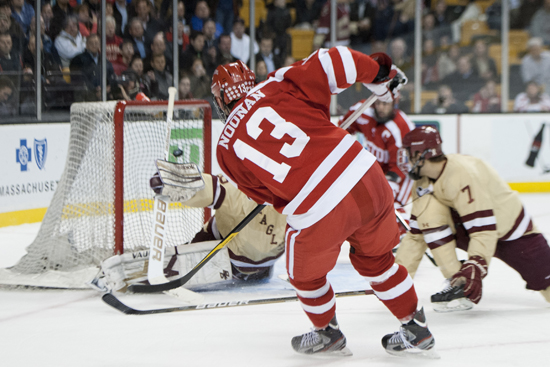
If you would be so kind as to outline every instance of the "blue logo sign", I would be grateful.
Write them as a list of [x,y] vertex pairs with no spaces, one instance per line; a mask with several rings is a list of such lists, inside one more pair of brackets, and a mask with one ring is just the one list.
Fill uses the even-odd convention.
[[44,168],[45,163],[47,155],[47,139],[39,140],[34,139],[35,162],[40,170],[43,170]]
[[21,171],[27,171],[27,166],[30,160],[31,162],[32,160],[31,151],[30,147],[26,147],[27,143],[26,139],[20,139],[20,146],[16,151],[16,162],[20,164],[20,167]]

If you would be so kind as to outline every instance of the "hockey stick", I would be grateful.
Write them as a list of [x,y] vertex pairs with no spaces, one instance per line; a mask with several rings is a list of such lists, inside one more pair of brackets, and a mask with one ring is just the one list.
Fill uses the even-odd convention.
[[373,94],[363,102],[360,107],[351,114],[340,126],[342,129],[346,130],[352,123],[356,121],[359,116],[377,100],[377,95]]
[[[150,284],[160,284],[169,282],[164,273],[164,267],[165,245],[167,229],[167,217],[170,198],[165,195],[155,194],[154,201],[153,217],[154,223],[151,230],[150,248],[149,255],[147,278]],[[169,96],[166,119],[166,137],[164,155],[164,159],[168,162],[169,156],[170,141],[175,99],[177,91],[173,86],[168,89]],[[183,289],[174,289],[166,292],[167,294],[184,300],[190,303],[202,302],[203,296],[200,294],[181,288]]]
[[[169,204],[169,197],[164,195],[156,194],[154,197],[154,208],[153,217],[155,222],[152,228],[150,247],[148,269],[148,281],[152,284],[162,283],[168,281],[164,275],[163,270],[165,245],[166,217],[167,211]],[[169,96],[166,120],[166,137],[164,155],[164,159],[168,162],[169,156],[171,129],[176,90],[173,86],[168,89]]]
[[223,238],[221,242],[210,251],[194,268],[182,277],[177,279],[160,284],[142,285],[144,284],[135,284],[128,287],[129,291],[137,293],[153,293],[170,290],[181,286],[188,282],[206,263],[212,259],[212,257],[230,242],[265,206],[264,204],[260,204],[247,215],[228,235]]
[[[102,300],[110,306],[127,315],[143,315],[164,313],[188,311],[221,308],[227,308],[241,306],[245,306],[265,304],[271,304],[295,301],[298,300],[297,296],[282,297],[251,300],[229,301],[176,307],[145,310],[140,310],[130,307],[123,303],[111,293],[107,293],[102,296]],[[370,295],[375,293],[370,289],[367,290],[339,292],[335,293],[335,297],[342,297],[362,295]]]

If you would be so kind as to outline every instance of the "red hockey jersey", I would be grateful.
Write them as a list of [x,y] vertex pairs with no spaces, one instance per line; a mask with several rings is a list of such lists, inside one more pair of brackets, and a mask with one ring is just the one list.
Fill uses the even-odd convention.
[[307,228],[321,219],[339,203],[376,161],[375,157],[364,149],[350,134],[330,122],[330,96],[340,92],[357,82],[371,83],[378,71],[379,65],[368,56],[345,47],[336,47],[329,50],[321,48],[306,59],[271,73],[266,81],[256,86],[233,109],[228,118],[217,145],[217,159],[222,170],[245,194],[258,203],[271,203],[279,213],[288,215],[287,221],[295,229]]
[[[384,123],[378,123],[375,118],[375,110],[371,107],[366,110],[347,130],[352,134],[358,132],[362,133],[366,140],[364,144],[366,149],[374,155],[381,166],[385,174],[392,172],[401,178],[399,185],[399,190],[396,194],[395,201],[401,205],[405,205],[409,199],[413,182],[397,166],[397,151],[402,145],[402,138],[409,132],[415,128],[414,123],[410,120],[406,114],[399,110],[395,110],[394,117],[390,120]],[[340,123],[346,120],[348,116],[360,107],[364,100],[362,100],[351,107],[347,114],[340,119]]]

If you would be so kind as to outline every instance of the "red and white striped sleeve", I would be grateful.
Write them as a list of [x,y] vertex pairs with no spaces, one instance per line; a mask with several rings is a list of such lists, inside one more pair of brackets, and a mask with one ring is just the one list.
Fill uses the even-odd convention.
[[378,63],[368,56],[362,53],[343,46],[339,46],[329,49],[320,49],[316,55],[321,65],[327,79],[331,94],[337,94],[348,88],[356,82],[369,83],[376,77],[379,69]]

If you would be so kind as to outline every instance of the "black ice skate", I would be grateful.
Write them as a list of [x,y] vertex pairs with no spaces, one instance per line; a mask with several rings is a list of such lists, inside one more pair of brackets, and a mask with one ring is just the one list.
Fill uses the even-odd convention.
[[447,281],[447,285],[442,291],[435,294],[431,296],[431,300],[433,307],[436,312],[450,312],[468,310],[472,309],[474,304],[465,296],[463,290],[464,286],[451,286],[449,281]]
[[406,324],[403,324],[397,332],[387,335],[382,338],[382,345],[388,353],[392,355],[410,357],[408,356],[431,358],[435,359],[440,357],[433,350],[435,341],[427,326],[426,320],[423,308],[417,311],[413,319]]
[[346,338],[340,330],[335,317],[334,317],[325,329],[315,330],[300,336],[293,337],[291,343],[294,350],[299,353],[305,354],[328,355],[351,356],[352,352],[346,346]]

